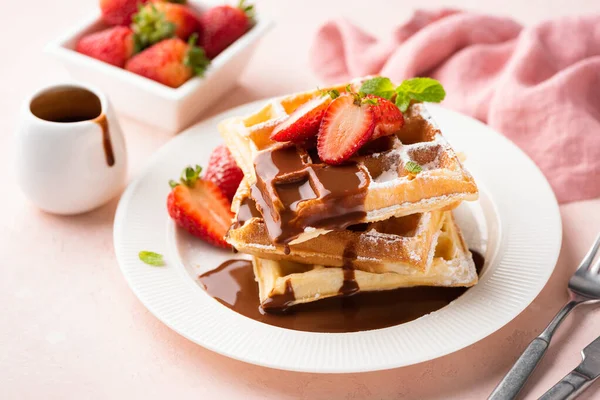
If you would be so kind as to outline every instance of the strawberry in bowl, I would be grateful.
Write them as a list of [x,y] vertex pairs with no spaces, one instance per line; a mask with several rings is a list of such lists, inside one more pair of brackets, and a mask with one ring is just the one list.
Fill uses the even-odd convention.
[[[231,90],[248,64],[260,38],[271,28],[271,22],[261,14],[254,14],[251,5],[243,3],[240,8],[232,5],[220,5],[208,0],[169,1],[165,0],[101,0],[100,13],[82,22],[68,33],[52,42],[46,47],[46,51],[63,63],[75,80],[82,80],[103,88],[120,113],[130,116],[171,133],[181,130],[197,120],[201,113]],[[164,69],[166,57],[151,57],[158,65],[133,70],[125,68],[129,61],[156,45],[177,38],[187,44],[192,36],[198,37],[194,45],[203,51],[209,64],[203,63],[203,74],[191,64],[191,70],[177,66],[177,70],[187,70],[177,80],[153,78],[148,69]]]
[[[241,0],[237,7],[226,5],[214,6],[202,13],[187,5],[186,1],[176,0],[145,0],[141,1],[119,0],[100,0],[103,21],[115,27],[85,35],[80,39],[76,47],[78,52],[123,69],[128,59],[156,44],[176,38],[186,41],[192,37],[197,37],[198,46],[208,59],[213,59],[252,28],[255,23],[254,7]],[[176,85],[171,84],[169,79],[154,79],[147,73],[139,74],[171,87],[178,87],[193,76],[202,74],[185,74],[185,79]],[[149,68],[162,68],[164,63],[164,57],[152,57],[149,61],[156,60],[154,65],[148,65]],[[102,44],[94,46],[106,48],[102,51],[90,49],[89,41]],[[106,55],[114,45],[120,51],[118,56]],[[125,46],[121,43],[128,43],[127,51],[120,50]],[[137,69],[126,69],[137,74]],[[128,44],[133,39],[134,47]],[[207,59],[204,69],[209,64]]]

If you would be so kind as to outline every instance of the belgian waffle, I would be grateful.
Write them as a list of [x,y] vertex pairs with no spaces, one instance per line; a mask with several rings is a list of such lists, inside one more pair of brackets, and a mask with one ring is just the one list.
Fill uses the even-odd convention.
[[[393,217],[383,221],[359,224],[340,230],[333,230],[319,237],[286,246],[271,242],[261,213],[256,209],[254,201],[248,194],[247,190],[239,189],[237,196],[242,197],[236,216],[236,221],[228,231],[226,239],[236,250],[264,259],[281,260],[335,267],[342,267],[345,263],[352,262],[352,267],[363,271],[375,273],[393,272],[406,274],[416,271],[425,271],[432,258],[434,235],[441,229],[443,211],[439,210],[400,217]],[[243,181],[240,187],[248,187]]]
[[[274,142],[270,138],[272,130],[299,106],[320,95],[319,90],[292,95],[274,100],[252,115],[225,120],[219,125],[219,129],[236,161],[243,171],[251,187],[251,195],[264,216],[266,228],[272,241],[282,243],[298,243],[335,229],[342,229],[353,224],[380,221],[395,217],[437,210],[457,204],[464,200],[475,200],[478,195],[477,186],[439,130],[422,104],[413,104],[405,114],[405,125],[396,135],[379,139],[364,147],[347,165],[334,167],[322,163],[315,151],[285,143]],[[422,172],[414,175],[404,167],[410,161],[420,164]],[[240,206],[233,203],[234,212]],[[335,87],[340,91],[345,91],[343,87]]]
[[405,274],[395,273],[374,273],[357,270],[310,265],[289,261],[264,259],[257,257],[253,257],[254,273],[259,286],[260,301],[263,308],[269,310],[283,309],[298,304],[310,302],[330,297],[346,295],[361,291],[377,291],[416,286],[442,286],[447,287],[458,286],[469,287],[475,285],[478,279],[472,257],[465,244],[459,229],[455,222],[451,211],[443,212],[441,229],[435,234],[435,248],[430,266],[422,271],[411,271]]

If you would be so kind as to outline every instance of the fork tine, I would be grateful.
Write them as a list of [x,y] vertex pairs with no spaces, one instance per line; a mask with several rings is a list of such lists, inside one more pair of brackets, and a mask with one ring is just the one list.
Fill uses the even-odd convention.
[[[590,249],[584,257],[577,270],[584,269],[589,269],[600,246],[600,234],[598,234],[594,243]],[[594,265],[593,269],[597,272],[600,267],[600,261]]]
[[596,261],[589,269],[590,273],[593,273],[598,274],[600,270],[600,256]]

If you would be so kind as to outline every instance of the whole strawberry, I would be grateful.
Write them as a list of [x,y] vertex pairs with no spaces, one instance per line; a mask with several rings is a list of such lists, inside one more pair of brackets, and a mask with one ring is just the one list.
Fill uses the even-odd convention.
[[178,38],[173,38],[164,40],[141,52],[130,59],[125,66],[127,70],[155,81],[174,88],[178,87],[194,76],[202,76],[210,62],[205,56],[204,51],[195,45],[196,35],[192,35],[188,43]]
[[80,39],[76,46],[76,51],[89,56],[121,68],[125,66],[126,62],[132,57],[134,50],[133,32],[130,28],[122,26],[117,26],[98,32],[87,35]]
[[209,159],[208,165],[205,172],[204,179],[214,182],[228,199],[230,201],[232,200],[244,176],[243,171],[239,168],[229,150],[225,145],[220,145],[213,150]]
[[238,7],[234,7],[227,5],[218,6],[211,8],[201,15],[200,20],[203,31],[201,45],[204,49],[208,58],[212,59],[248,31],[254,22],[254,10],[252,5],[246,5],[244,0],[240,0]]
[[140,9],[133,17],[132,29],[135,33],[136,50],[140,51],[164,39],[176,36],[184,40],[188,40],[191,35],[200,31],[200,24],[198,18],[189,8],[183,5],[159,0],[152,0]]
[[123,25],[125,26],[130,24],[132,20],[132,16],[138,11],[138,4],[143,4],[149,0],[100,0],[101,15],[104,22],[110,25]]
[[230,209],[231,205],[218,187],[212,182],[198,177],[202,169],[197,165],[195,168],[187,167],[183,172],[180,182],[170,181],[169,183],[172,189],[167,198],[167,209],[170,216],[178,226],[213,245],[225,248],[231,248],[225,241],[224,237],[231,223],[233,215]]

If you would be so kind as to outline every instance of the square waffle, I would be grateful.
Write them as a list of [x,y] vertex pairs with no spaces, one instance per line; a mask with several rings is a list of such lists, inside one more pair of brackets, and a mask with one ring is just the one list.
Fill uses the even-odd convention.
[[247,183],[243,181],[236,196],[241,198],[234,223],[227,233],[226,240],[237,250],[263,259],[280,260],[335,267],[341,267],[349,263],[356,269],[374,273],[392,272],[406,274],[425,271],[432,258],[434,235],[440,230],[444,211],[439,210],[400,217],[394,217],[381,221],[353,225],[345,229],[336,229],[317,237],[298,243],[287,246],[271,242],[263,217],[256,207],[254,200],[250,197]]
[[[273,129],[298,107],[320,95],[321,91],[312,91],[275,99],[252,115],[227,119],[219,125],[219,129],[236,161],[243,171],[251,187],[251,195],[262,212],[269,236],[274,243],[298,243],[335,229],[341,229],[357,223],[382,221],[390,218],[431,211],[453,206],[464,200],[475,200],[478,196],[477,187],[471,175],[466,171],[455,153],[431,118],[423,104],[412,104],[404,115],[405,125],[396,135],[380,138],[366,146],[344,166],[330,166],[320,161],[316,151],[285,143],[274,142],[269,138]],[[415,175],[404,168],[411,161],[420,165],[423,171]],[[345,90],[342,86],[328,89]],[[239,203],[233,205],[234,211],[239,207]]]
[[262,307],[267,310],[280,310],[298,304],[311,302],[325,298],[346,295],[362,291],[378,291],[417,286],[469,287],[477,284],[478,278],[472,257],[465,244],[460,231],[455,222],[451,211],[445,211],[442,216],[442,226],[435,235],[433,257],[429,266],[424,271],[411,271],[405,274],[395,273],[376,273],[317,265],[303,264],[286,260],[271,260],[253,257],[254,273],[259,286],[260,302]]

